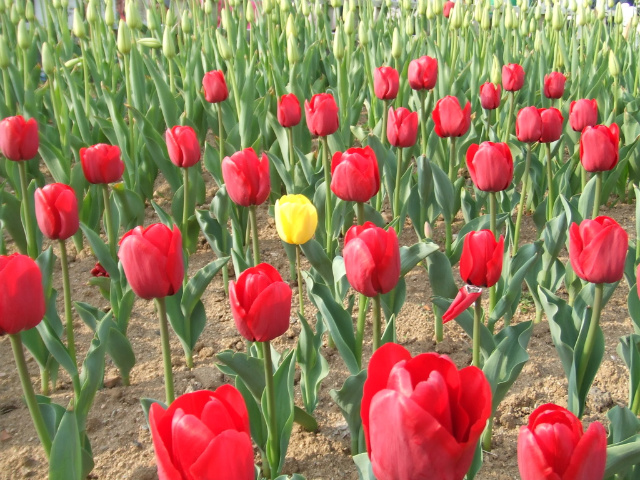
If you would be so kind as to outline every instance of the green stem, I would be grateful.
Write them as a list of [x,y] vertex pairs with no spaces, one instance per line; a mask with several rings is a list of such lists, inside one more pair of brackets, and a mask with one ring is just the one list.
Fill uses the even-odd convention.
[[331,211],[332,213],[331,202],[330,175],[330,154],[327,137],[320,137],[323,149],[323,162],[325,186],[325,219],[326,241],[326,251],[329,259],[333,259],[332,244],[332,224]]
[[158,315],[160,327],[162,349],[164,369],[166,404],[169,405],[175,400],[172,368],[168,326],[166,308],[165,297],[155,299]]
[[11,88],[9,76],[7,69],[3,69],[2,73],[3,75],[3,85],[4,89],[3,93],[4,93],[5,104],[10,115],[13,112],[12,97],[10,88]]
[[445,226],[445,252],[447,256],[450,256],[452,252],[451,253],[452,243],[452,223],[450,222],[445,218],[444,220]]
[[104,218],[106,226],[108,241],[110,249],[111,256],[115,259],[117,259],[116,248],[116,243],[117,241],[115,233],[113,230],[112,214],[111,209],[110,198],[108,184],[101,184],[102,189],[104,205]]
[[388,120],[389,100],[383,100],[382,124],[380,139],[383,146],[387,146],[387,137],[386,133]]
[[381,317],[380,298],[380,294],[375,295],[377,296],[372,297],[373,303],[373,353],[381,346]]
[[602,306],[604,283],[595,284],[595,291],[590,322],[578,372],[578,380],[577,385],[582,386],[584,378],[589,361],[594,349],[597,337]]
[[41,378],[41,394],[45,396],[49,396],[50,394],[50,390],[49,386],[50,380],[50,375],[49,368],[50,367],[46,366],[42,368],[41,368],[40,372]]
[[[293,138],[293,128],[286,128],[287,135],[288,139],[289,153],[289,163],[288,167],[291,178],[293,182],[295,173],[295,154]],[[286,192],[292,194],[295,192]]]
[[[394,194],[393,211],[394,217],[398,217],[400,214],[400,195],[401,181],[403,170],[402,148],[397,147],[397,164],[395,185]],[[400,230],[401,225],[397,226]]]
[[444,331],[442,315],[434,309],[434,321],[435,339],[436,343],[443,341]]
[[37,401],[30,378],[25,358],[20,334],[9,334],[10,340],[20,380],[22,385],[25,401],[27,405],[38,436],[48,458],[49,458],[52,444],[51,440],[39,407]]
[[481,296],[476,299],[475,303],[474,312],[473,335],[473,346],[472,361],[472,365],[476,367],[481,368],[480,359],[480,328],[482,321],[482,313]]
[[[135,146],[133,114],[131,109],[127,107],[128,115],[129,139],[129,153],[131,161],[133,164],[135,169],[134,176],[136,187],[138,184],[137,179],[139,175],[139,167],[136,160],[135,151]],[[124,55],[123,59],[124,65],[127,103],[130,107],[132,104],[130,69],[129,65],[130,59],[130,55]]]
[[277,469],[280,458],[280,443],[276,413],[275,392],[270,341],[261,342],[263,352],[267,410],[266,414],[268,427],[267,456],[270,470],[268,478],[274,479],[278,473]]
[[554,190],[553,185],[553,172],[551,152],[551,148],[550,143],[546,143],[547,159],[547,163],[546,167],[547,173],[548,193],[547,202],[547,221],[551,220],[553,215],[553,211],[555,200]]
[[64,240],[59,240],[63,283],[64,296],[65,320],[67,339],[67,347],[74,364],[77,364],[73,324],[71,297],[71,291],[69,275],[68,261],[66,243]]
[[515,105],[515,92],[511,91],[510,94],[511,99],[507,123],[505,132],[503,134],[503,141],[508,143],[509,136],[511,131],[511,126],[513,118],[514,111]]
[[[189,207],[189,168],[183,168],[183,201],[182,232],[183,248],[187,254],[188,240],[188,231]],[[187,273],[185,268],[185,280],[187,277]]]
[[84,85],[85,93],[84,91],[85,109],[85,113],[87,117],[89,117],[90,109],[90,95],[89,68],[87,54],[87,50],[85,46],[85,42],[82,40],[80,40],[80,45],[82,58],[83,68]]
[[[498,234],[496,226],[497,205],[496,196],[496,192],[490,192],[490,228],[492,233],[497,240]],[[489,290],[490,299],[489,308],[489,312],[492,312],[497,302],[497,294],[496,285],[492,285]]]
[[596,172],[596,181],[595,196],[593,206],[592,218],[595,219],[599,214],[599,210],[601,201],[602,191],[602,172]]
[[456,163],[456,137],[450,137],[451,144],[450,149],[450,153],[448,173],[449,178],[452,184],[456,181],[456,173],[455,169]]
[[255,267],[260,263],[260,258],[259,241],[257,224],[256,207],[254,204],[249,207],[249,214],[252,236],[253,258]]
[[22,207],[27,239],[27,250],[30,257],[35,260],[38,256],[38,250],[33,220],[31,213],[29,198],[27,178],[26,163],[25,161],[20,161],[18,162],[22,199]]
[[[228,77],[230,78],[232,86],[232,90],[234,95],[234,100],[238,117],[239,119],[241,114],[240,96],[235,75],[234,63],[231,61],[229,61],[229,67],[228,71],[229,73]],[[240,145],[244,148],[247,147],[244,145]]]
[[28,58],[27,51],[23,49],[23,77],[25,96],[25,106],[27,101],[30,97],[29,86],[29,73]]
[[296,266],[298,286],[299,306],[299,310],[300,314],[304,317],[305,312],[304,311],[304,300],[302,283],[301,268],[301,262],[300,255],[301,249],[300,245],[296,245]]
[[175,97],[176,92],[175,91],[175,77],[173,61],[170,59],[168,59],[169,73],[169,83],[171,95]]
[[493,419],[493,415],[491,415],[488,420],[485,430],[483,434],[482,441],[483,442],[482,449],[487,452],[490,452],[492,448],[492,443]]
[[427,142],[428,138],[427,125],[427,117],[428,113],[427,104],[427,96],[429,92],[423,89],[424,90],[420,90],[421,104],[421,108],[422,108],[420,125],[421,131],[421,151],[422,155],[427,155]]
[[515,256],[518,250],[519,246],[520,231],[526,199],[526,194],[528,183],[529,172],[531,163],[531,159],[532,143],[527,143],[527,154],[524,173],[522,179],[522,186],[520,200],[519,204],[514,236],[514,242],[512,256]]
[[[358,315],[356,335],[356,358],[359,363],[359,366],[362,367],[362,349],[364,337],[364,332],[366,320],[366,313],[368,305],[368,299],[364,294],[359,294],[358,301]],[[361,201],[356,203],[357,211],[357,221],[358,225],[364,225],[364,205]]]

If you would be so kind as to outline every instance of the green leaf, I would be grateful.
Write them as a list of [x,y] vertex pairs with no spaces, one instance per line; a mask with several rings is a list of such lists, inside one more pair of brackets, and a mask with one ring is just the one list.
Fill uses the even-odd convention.
[[321,275],[327,286],[333,286],[334,282],[332,264],[323,247],[314,238],[301,245],[302,251],[312,267],[316,269]]
[[[364,386],[367,376],[367,371],[363,370],[356,374],[348,377],[340,390],[330,390],[331,397],[341,410],[342,414],[346,421],[349,428],[352,440],[359,438],[362,426],[362,422],[360,412]],[[358,444],[358,451],[352,451],[357,442],[352,441],[352,450],[351,454],[355,455],[365,448]]]
[[376,480],[375,476],[372,469],[372,465],[369,459],[367,451],[359,454],[352,457],[355,464],[358,470],[359,480]]
[[123,378],[127,378],[136,361],[134,352],[130,342],[126,336],[121,333],[117,328],[110,328],[109,333],[109,339],[107,345],[107,352],[120,372]]
[[77,376],[78,372],[77,368],[66,347],[62,342],[57,334],[48,322],[42,320],[36,328],[40,335],[47,349],[60,365],[68,372],[71,377]]
[[451,222],[455,214],[455,202],[453,185],[445,172],[436,164],[432,163],[432,169],[435,195],[436,200],[442,211],[445,221]]
[[92,249],[98,260],[108,273],[111,279],[118,281],[120,276],[116,261],[113,258],[110,253],[109,248],[96,232],[95,232],[81,221],[80,226]]
[[404,246],[400,247],[401,269],[401,276],[403,277],[420,262],[435,251],[439,250],[439,246],[433,242],[419,242],[409,247]]
[[194,309],[196,304],[200,299],[208,285],[216,274],[228,261],[230,257],[225,257],[216,260],[210,263],[198,271],[188,282],[186,287],[183,292],[181,302],[182,311],[186,318],[189,318]]
[[149,398],[144,397],[140,399],[141,406],[142,408],[148,425],[149,418],[149,414],[150,410],[152,404],[156,403],[158,404],[165,410],[169,407],[161,401]]
[[216,355],[216,357],[226,368],[221,368],[219,364],[218,367],[225,375],[235,375],[241,378],[255,399],[259,402],[265,387],[264,368],[262,359],[255,358],[244,353],[235,352],[230,350],[226,350]]
[[49,465],[49,480],[82,480],[82,455],[79,434],[78,424],[76,420],[76,414],[71,411],[67,411],[64,415],[53,440]]
[[325,327],[320,316],[316,323],[316,332],[315,334],[303,315],[298,314],[301,324],[300,334],[296,350],[296,359],[301,370],[301,378],[300,383],[304,405],[307,412],[312,413],[317,405],[318,395],[322,380],[329,374],[329,365],[325,358],[321,355],[320,351],[322,344],[322,338],[325,331]]

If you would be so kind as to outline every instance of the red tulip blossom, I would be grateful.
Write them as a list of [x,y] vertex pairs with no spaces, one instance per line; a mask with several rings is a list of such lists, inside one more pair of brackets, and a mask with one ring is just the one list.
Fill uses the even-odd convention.
[[338,107],[333,96],[327,93],[314,95],[310,101],[305,101],[305,113],[307,126],[312,135],[323,136],[327,136],[336,132],[339,126]]
[[580,140],[580,159],[582,164],[586,171],[591,172],[609,171],[613,169],[617,164],[619,160],[619,127],[615,123],[610,126],[598,125],[593,127],[587,126],[582,132]]
[[301,111],[300,102],[294,93],[284,95],[279,99],[277,107],[277,118],[279,123],[282,127],[289,128],[293,127],[299,124],[301,120]]
[[125,166],[121,158],[120,147],[103,144],[98,144],[87,148],[80,148],[80,157],[83,172],[87,181],[93,184],[107,184],[119,181],[121,179]]
[[507,189],[513,178],[513,161],[510,149],[506,143],[483,142],[481,145],[472,144],[467,151],[467,167],[473,182],[479,190],[489,192],[498,192]]
[[564,94],[566,78],[565,75],[559,72],[553,72],[544,76],[544,94],[546,98],[553,99],[557,99],[562,98],[563,94]]
[[550,143],[559,140],[562,133],[563,123],[564,119],[560,111],[555,108],[549,108],[545,109],[539,109],[541,121],[542,121],[542,129],[539,141],[542,143]]
[[269,161],[267,155],[263,153],[259,159],[252,147],[233,153],[232,157],[225,157],[222,163],[222,170],[223,178],[229,196],[234,203],[246,207],[253,205],[261,205],[267,198],[270,191],[270,182]]
[[582,99],[571,102],[570,107],[569,122],[571,127],[574,131],[582,132],[585,127],[590,126],[594,126],[597,124],[598,116],[598,108],[596,99],[589,100],[587,99]]
[[54,240],[66,240],[77,232],[79,225],[79,215],[77,198],[74,191],[70,186],[59,183],[53,183],[40,188],[36,189],[34,194],[35,202],[35,212],[38,225],[43,234],[48,238]]
[[195,132],[190,126],[175,126],[167,130],[166,135],[167,148],[171,162],[175,165],[182,168],[187,168],[193,166],[200,160],[201,154],[200,145]]
[[438,72],[438,63],[437,59],[427,56],[423,56],[419,58],[412,60],[409,65],[408,72],[408,79],[410,87],[414,90],[430,90],[434,88],[437,80]]
[[375,69],[373,78],[374,80],[374,92],[377,98],[384,100],[392,100],[396,98],[399,87],[399,74],[397,70],[392,67],[384,66]]
[[360,202],[367,202],[372,197],[377,194],[380,188],[380,179],[378,163],[375,153],[371,147],[367,146],[363,148],[351,148],[344,152],[336,152],[332,158],[331,169],[331,190],[337,197],[345,201]]
[[210,103],[219,103],[226,100],[228,98],[229,94],[224,74],[221,70],[215,71],[206,72],[203,78],[203,87],[206,101]]
[[45,302],[41,271],[36,263],[28,256],[15,253],[9,256],[0,256],[0,335],[17,333],[28,330],[38,325],[45,315]]
[[520,110],[516,118],[516,135],[519,141],[527,143],[535,143],[539,141],[542,135],[542,120],[539,109],[532,106],[530,107],[526,107]]
[[446,96],[438,101],[432,113],[432,117],[435,124],[435,131],[438,136],[442,138],[449,137],[460,137],[467,133],[470,127],[471,121],[471,105],[468,101],[463,110],[456,96]]
[[502,71],[502,82],[503,88],[507,91],[518,91],[523,87],[524,83],[525,76],[525,72],[521,65],[517,64],[508,64],[503,66]]
[[388,112],[387,133],[387,137],[391,145],[402,148],[407,148],[415,145],[418,131],[418,116],[417,112],[412,112],[402,106],[395,110],[391,107]]
[[451,13],[451,11],[455,6],[455,2],[451,1],[446,1],[443,7],[443,13],[444,17],[449,18]]
[[460,272],[461,278],[467,283],[479,287],[490,287],[496,284],[500,278],[502,272],[502,268],[504,251],[504,239],[502,235],[497,242],[494,235],[488,228],[483,230],[470,232],[465,236],[464,240],[462,253],[460,261]]
[[22,161],[29,160],[35,157],[39,148],[39,144],[38,125],[35,119],[25,120],[22,116],[18,116],[8,117],[0,121],[0,150],[7,159],[14,161]]
[[109,275],[105,268],[102,266],[100,262],[96,262],[95,266],[94,266],[90,272],[93,277],[109,277]]
[[490,82],[485,82],[480,88],[480,100],[482,108],[488,110],[492,110],[497,109],[500,105],[501,93],[501,89],[500,85],[494,84]]

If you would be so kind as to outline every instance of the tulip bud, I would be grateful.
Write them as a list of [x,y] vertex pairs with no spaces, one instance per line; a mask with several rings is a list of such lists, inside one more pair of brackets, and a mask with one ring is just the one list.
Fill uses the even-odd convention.
[[483,9],[481,24],[481,28],[486,31],[489,31],[491,28],[491,12],[489,7],[488,6]]
[[69,1],[67,0],[61,0],[60,4],[62,9],[67,9],[69,5]]
[[398,59],[402,54],[402,48],[399,31],[397,27],[394,28],[392,43],[392,47],[391,51],[393,58]]
[[427,19],[432,20],[435,18],[435,13],[433,10],[433,6],[431,2],[427,3],[426,15]]
[[339,62],[344,58],[345,52],[345,47],[342,33],[342,29],[338,26],[334,34],[334,38],[333,51],[334,55]]
[[433,11],[436,16],[437,16],[442,14],[444,5],[443,0],[434,0],[432,1]]
[[389,7],[389,9],[393,7],[393,0],[386,0],[386,2],[385,2],[387,6],[388,9]]
[[429,222],[425,222],[424,227],[424,234],[426,239],[431,239],[433,234],[433,231],[431,226]]
[[115,21],[114,9],[113,5],[112,0],[106,0],[105,7],[105,12],[104,16],[105,22],[108,28],[113,28]]
[[90,0],[87,6],[86,15],[86,21],[93,25],[98,21],[99,17],[99,16],[95,0]]
[[18,24],[17,39],[18,46],[22,49],[26,50],[30,48],[32,39],[31,35],[27,27],[26,19],[21,19]]
[[292,37],[290,36],[296,37],[297,35],[297,30],[294,17],[292,13],[290,13],[287,20],[286,25],[286,29],[285,29],[287,37]]
[[521,37],[525,37],[528,35],[529,31],[529,26],[525,17],[523,16],[521,19],[519,30],[519,33]]
[[293,65],[299,63],[301,57],[296,39],[290,35],[287,40],[287,57],[290,65]]
[[4,36],[0,36],[0,69],[5,70],[10,64],[9,48]]
[[350,36],[354,34],[355,33],[356,17],[356,12],[349,10],[347,14],[346,20],[344,26],[344,30],[346,34]]
[[356,12],[358,7],[358,5],[357,0],[351,0],[349,3],[349,11],[354,12]]
[[21,18],[17,11],[15,4],[13,4],[11,8],[10,15],[10,19],[11,23],[15,26],[19,23]]
[[403,0],[402,3],[402,9],[405,11],[409,11],[412,9],[412,5],[411,0]]
[[231,15],[230,10],[229,8],[223,8],[221,12],[221,23],[224,30],[229,31],[233,23],[232,24],[232,19]]
[[501,68],[500,63],[496,55],[494,53],[493,58],[491,73],[490,78],[491,78],[491,82],[495,84],[495,85],[499,85],[501,83],[502,79],[502,72]]
[[314,4],[314,12],[316,16],[318,16],[322,15],[323,9],[324,4],[320,3],[320,0],[316,0]]
[[541,16],[541,5],[542,4],[538,3],[534,11],[534,17],[536,20],[540,20]]
[[507,3],[505,9],[504,20],[505,28],[509,30],[513,28],[515,24],[513,16],[513,11],[512,7],[510,3]]
[[156,49],[161,48],[163,47],[163,43],[157,39],[156,38],[148,37],[144,37],[146,38],[142,38],[138,39],[136,43],[142,46],[149,48]]
[[612,77],[616,77],[619,75],[620,71],[620,66],[618,61],[612,49],[609,52],[608,64],[609,72]]
[[496,29],[500,28],[501,16],[500,10],[495,10],[494,8],[493,14],[491,17],[492,24],[492,28]]
[[532,18],[529,24],[529,28],[528,33],[532,35],[536,32],[537,28],[537,24],[535,20],[535,19]]
[[619,2],[616,6],[615,12],[614,19],[615,24],[619,25],[622,24],[623,20],[623,15],[622,8],[620,3]]
[[204,5],[204,13],[207,15],[211,15],[213,12],[214,8],[212,0],[205,0]]
[[176,21],[176,19],[175,14],[174,14],[172,9],[168,9],[165,20],[165,26],[170,28],[174,26]]
[[528,1],[522,1],[520,8],[523,13],[526,13],[528,10],[529,6]]
[[216,37],[218,49],[220,54],[223,59],[229,61],[232,57],[232,52],[229,46],[227,39],[221,34],[218,29],[216,32]]
[[167,59],[171,59],[175,58],[176,54],[176,49],[173,35],[170,28],[165,27],[163,34],[163,40],[162,44],[163,54]]
[[634,10],[634,14],[631,20],[631,25],[633,29],[637,29],[638,25],[638,17]]
[[427,6],[427,0],[418,0],[417,9],[418,13],[420,16],[424,16],[426,14]]
[[74,9],[73,22],[73,27],[72,29],[74,34],[77,38],[82,40],[86,38],[86,30],[84,21],[82,17],[80,12],[78,8]]
[[14,4],[16,5],[16,9],[18,14],[20,17],[24,17],[25,9],[25,8],[24,4],[22,0],[14,0]]
[[[61,8],[61,4],[60,0],[53,0],[53,7],[57,9],[59,9]],[[5,4],[8,6],[9,5],[11,0],[6,0]],[[11,7],[6,7],[9,8]]]
[[365,21],[361,21],[358,28],[358,38],[360,43],[364,46],[368,45],[369,43],[369,35],[368,26],[366,22]]
[[463,9],[461,5],[456,7],[454,6],[451,12],[450,19],[450,30],[457,30],[461,28],[463,23]]
[[564,18],[560,4],[555,4],[552,15],[552,27],[557,31],[561,31],[565,23]]
[[286,14],[287,13],[291,11],[291,5],[290,0],[281,0],[280,5],[281,12]]
[[542,38],[542,34],[540,30],[537,30],[534,42],[534,49],[536,52],[540,52],[542,48],[543,44]]
[[269,15],[273,10],[274,6],[273,4],[273,0],[264,0],[263,3],[263,9],[265,13],[265,14]]
[[129,0],[125,7],[126,22],[129,28],[133,30],[140,30],[143,25],[138,6],[137,0]]
[[494,5],[494,6],[496,10],[500,10],[502,8],[503,4],[502,0],[495,0]]
[[301,8],[303,16],[308,18],[311,13],[311,10],[309,2],[306,0],[302,0],[301,4]]
[[130,52],[132,47],[131,32],[129,27],[124,20],[121,19],[119,22],[117,38],[117,47],[119,52],[124,55],[128,55]]
[[484,6],[482,2],[478,2],[475,7],[474,10],[474,20],[479,24],[481,23],[484,9]]
[[569,7],[568,7],[570,11],[575,12],[577,11],[578,6],[576,0],[571,0],[569,3]]
[[26,4],[25,10],[24,14],[27,21],[31,22],[35,20],[35,15],[33,3],[29,0],[28,0]]
[[148,29],[152,32],[157,32],[158,30],[158,23],[156,19],[156,15],[152,9],[148,9],[146,13],[147,25]]
[[469,10],[467,10],[464,15],[463,24],[462,26],[464,30],[465,29],[469,28],[471,24],[472,18],[471,14]]
[[188,15],[188,11],[185,9],[182,14],[181,23],[181,27],[184,34],[189,35],[191,34],[193,30],[192,28],[192,24],[190,16]]
[[50,76],[54,73],[55,67],[55,63],[54,58],[52,54],[51,49],[48,43],[45,41],[42,45],[41,55],[42,57],[42,66],[44,71],[46,75]]
[[614,6],[614,0],[608,0],[608,6],[609,8],[613,8]]
[[603,0],[599,0],[596,5],[596,12],[598,20],[603,20],[605,17],[606,12],[605,5]]

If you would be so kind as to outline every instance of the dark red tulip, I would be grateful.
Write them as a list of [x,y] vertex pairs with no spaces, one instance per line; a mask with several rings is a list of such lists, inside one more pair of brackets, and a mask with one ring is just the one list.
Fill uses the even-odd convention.
[[497,242],[494,235],[488,228],[480,231],[472,231],[467,234],[464,239],[463,248],[460,263],[460,272],[461,278],[467,283],[479,287],[490,287],[496,284],[500,278],[502,271],[504,248],[504,239],[502,235]]
[[549,143],[557,141],[561,137],[563,126],[563,117],[560,111],[555,108],[549,108],[545,109],[539,109],[541,121],[542,121],[542,129],[539,141],[542,143]]
[[332,158],[331,169],[331,190],[337,197],[345,201],[362,202],[366,202],[376,195],[380,188],[380,178],[378,164],[376,156],[372,148],[368,146],[361,148],[351,148],[344,152],[336,152]]
[[468,308],[475,303],[478,297],[480,297],[482,293],[482,289],[478,287],[470,285],[466,285],[461,288],[450,306],[442,317],[444,323],[454,319],[464,312]]
[[569,256],[572,268],[581,279],[593,283],[613,283],[619,281],[623,275],[628,246],[628,236],[624,229],[612,218],[605,216],[598,216],[594,220],[586,219],[579,225],[573,222],[569,231]]
[[478,441],[491,414],[492,402],[491,386],[481,370],[473,366],[458,370],[455,364],[446,356],[435,353],[424,353],[412,358],[408,350],[398,344],[388,343],[378,349],[371,358],[364,387],[361,408],[361,416],[367,449],[375,477],[380,480],[420,480],[425,479],[462,480],[472,463]]
[[290,321],[292,291],[288,284],[284,282],[276,269],[268,264],[262,263],[245,271],[238,277],[237,282],[230,281],[229,286],[229,297],[231,309],[236,326],[241,335],[248,340],[263,342],[272,340],[284,334],[289,327]]
[[553,72],[544,76],[544,94],[546,98],[553,99],[557,99],[562,98],[563,94],[564,94],[566,78],[565,75],[559,72]]
[[502,82],[503,88],[507,91],[517,91],[521,89],[524,84],[525,74],[524,70],[521,65],[517,64],[508,64],[503,66],[502,71]]
[[203,78],[203,87],[206,101],[210,103],[218,103],[228,99],[229,94],[224,74],[221,70],[206,72]]
[[570,105],[570,111],[569,120],[571,127],[574,131],[582,132],[583,129],[588,126],[594,126],[597,124],[598,112],[597,100],[580,99],[576,101],[572,101]]
[[279,99],[277,109],[277,118],[279,123],[282,127],[289,128],[293,127],[299,124],[301,119],[301,111],[300,102],[294,93],[284,95]]
[[39,146],[38,125],[35,119],[31,118],[27,122],[22,116],[18,115],[19,116],[7,117],[0,122],[0,150],[7,159],[14,161],[20,161],[29,160],[35,157],[38,151]]
[[121,154],[119,147],[105,144],[98,144],[87,148],[80,148],[80,156],[82,169],[86,179],[93,184],[106,184],[116,182],[120,180],[124,171],[125,166],[120,156]]
[[408,109],[401,107],[395,110],[391,106],[388,113],[387,132],[387,137],[390,144],[397,147],[406,148],[415,145],[418,131],[418,116],[417,112],[410,112]]
[[351,286],[360,293],[369,297],[387,293],[395,287],[400,277],[400,254],[398,240],[395,230],[391,227],[388,231],[378,227],[370,222],[366,222],[361,226],[352,226],[345,236],[343,255],[344,259],[347,278]]
[[35,261],[25,255],[16,254],[8,256],[0,256],[0,334],[16,334],[30,329],[38,325],[45,315],[45,302],[41,271]]
[[118,255],[123,267],[126,278],[134,292],[143,299],[161,298],[173,295],[181,288],[184,277],[184,269],[181,232],[175,224],[172,230],[163,224],[157,223],[144,228],[139,226],[128,232],[121,239]]
[[580,159],[583,166],[588,172],[610,171],[617,165],[619,158],[619,127],[614,123],[609,127],[602,125],[598,125],[593,127],[587,126],[582,132],[580,140]]
[[467,151],[466,159],[470,175],[475,185],[479,190],[489,192],[498,192],[507,189],[513,178],[513,161],[510,149],[506,143],[483,142],[481,145],[472,144]]
[[377,98],[384,100],[392,100],[396,98],[399,87],[399,74],[397,70],[392,67],[383,66],[375,69],[374,72],[374,92]]
[[480,88],[480,100],[482,108],[487,110],[491,110],[496,109],[500,106],[501,94],[501,89],[500,85],[495,85],[490,82],[485,82]]
[[187,168],[193,166],[200,160],[201,154],[200,145],[195,132],[190,126],[175,126],[171,129],[167,130],[166,135],[167,148],[171,162],[175,165],[182,168]]
[[305,113],[307,125],[309,130],[313,135],[322,136],[327,136],[336,132],[339,126],[338,111],[338,107],[333,96],[327,93],[314,95],[310,101],[305,101]]
[[519,141],[527,143],[534,143],[539,141],[542,135],[542,119],[539,111],[536,107],[530,106],[532,107],[525,107],[519,111],[516,120],[516,135]]
[[259,159],[252,147],[237,152],[230,157],[225,157],[222,163],[222,171],[223,177],[229,196],[234,203],[246,207],[253,205],[261,205],[267,198],[270,191],[270,184],[269,161],[267,156],[263,153]]
[[96,262],[95,266],[92,268],[91,272],[90,272],[93,277],[109,277],[108,273],[101,264],[100,262]]
[[151,432],[158,472],[158,479],[163,480],[178,480],[219,478],[220,472],[224,472],[223,477],[236,480],[253,480],[255,476],[254,458],[248,414],[244,399],[236,388],[228,384],[221,386],[214,391],[201,390],[185,394],[177,398],[166,410],[158,403],[152,403],[149,413],[149,427]]
[[528,425],[520,427],[518,439],[518,466],[522,480],[600,480],[604,477],[607,455],[607,434],[601,422],[592,422],[585,433],[582,424],[576,416],[565,408],[552,404],[545,404],[534,410],[529,419]]
[[455,6],[455,2],[451,1],[446,1],[443,7],[443,13],[444,17],[449,18],[451,11]]
[[35,202],[35,212],[38,225],[43,234],[48,238],[54,240],[66,240],[77,232],[79,225],[79,218],[77,198],[74,191],[70,186],[59,183],[53,183],[40,188],[36,189],[34,194]]
[[414,90],[421,90],[425,89],[430,90],[434,88],[437,80],[438,72],[438,64],[437,59],[427,56],[422,56],[422,57],[412,60],[409,65],[408,72],[408,79],[410,87]]
[[471,119],[471,105],[468,101],[463,110],[456,96],[446,96],[438,101],[432,113],[432,117],[434,121],[436,134],[441,137],[460,137],[467,133],[470,127]]

